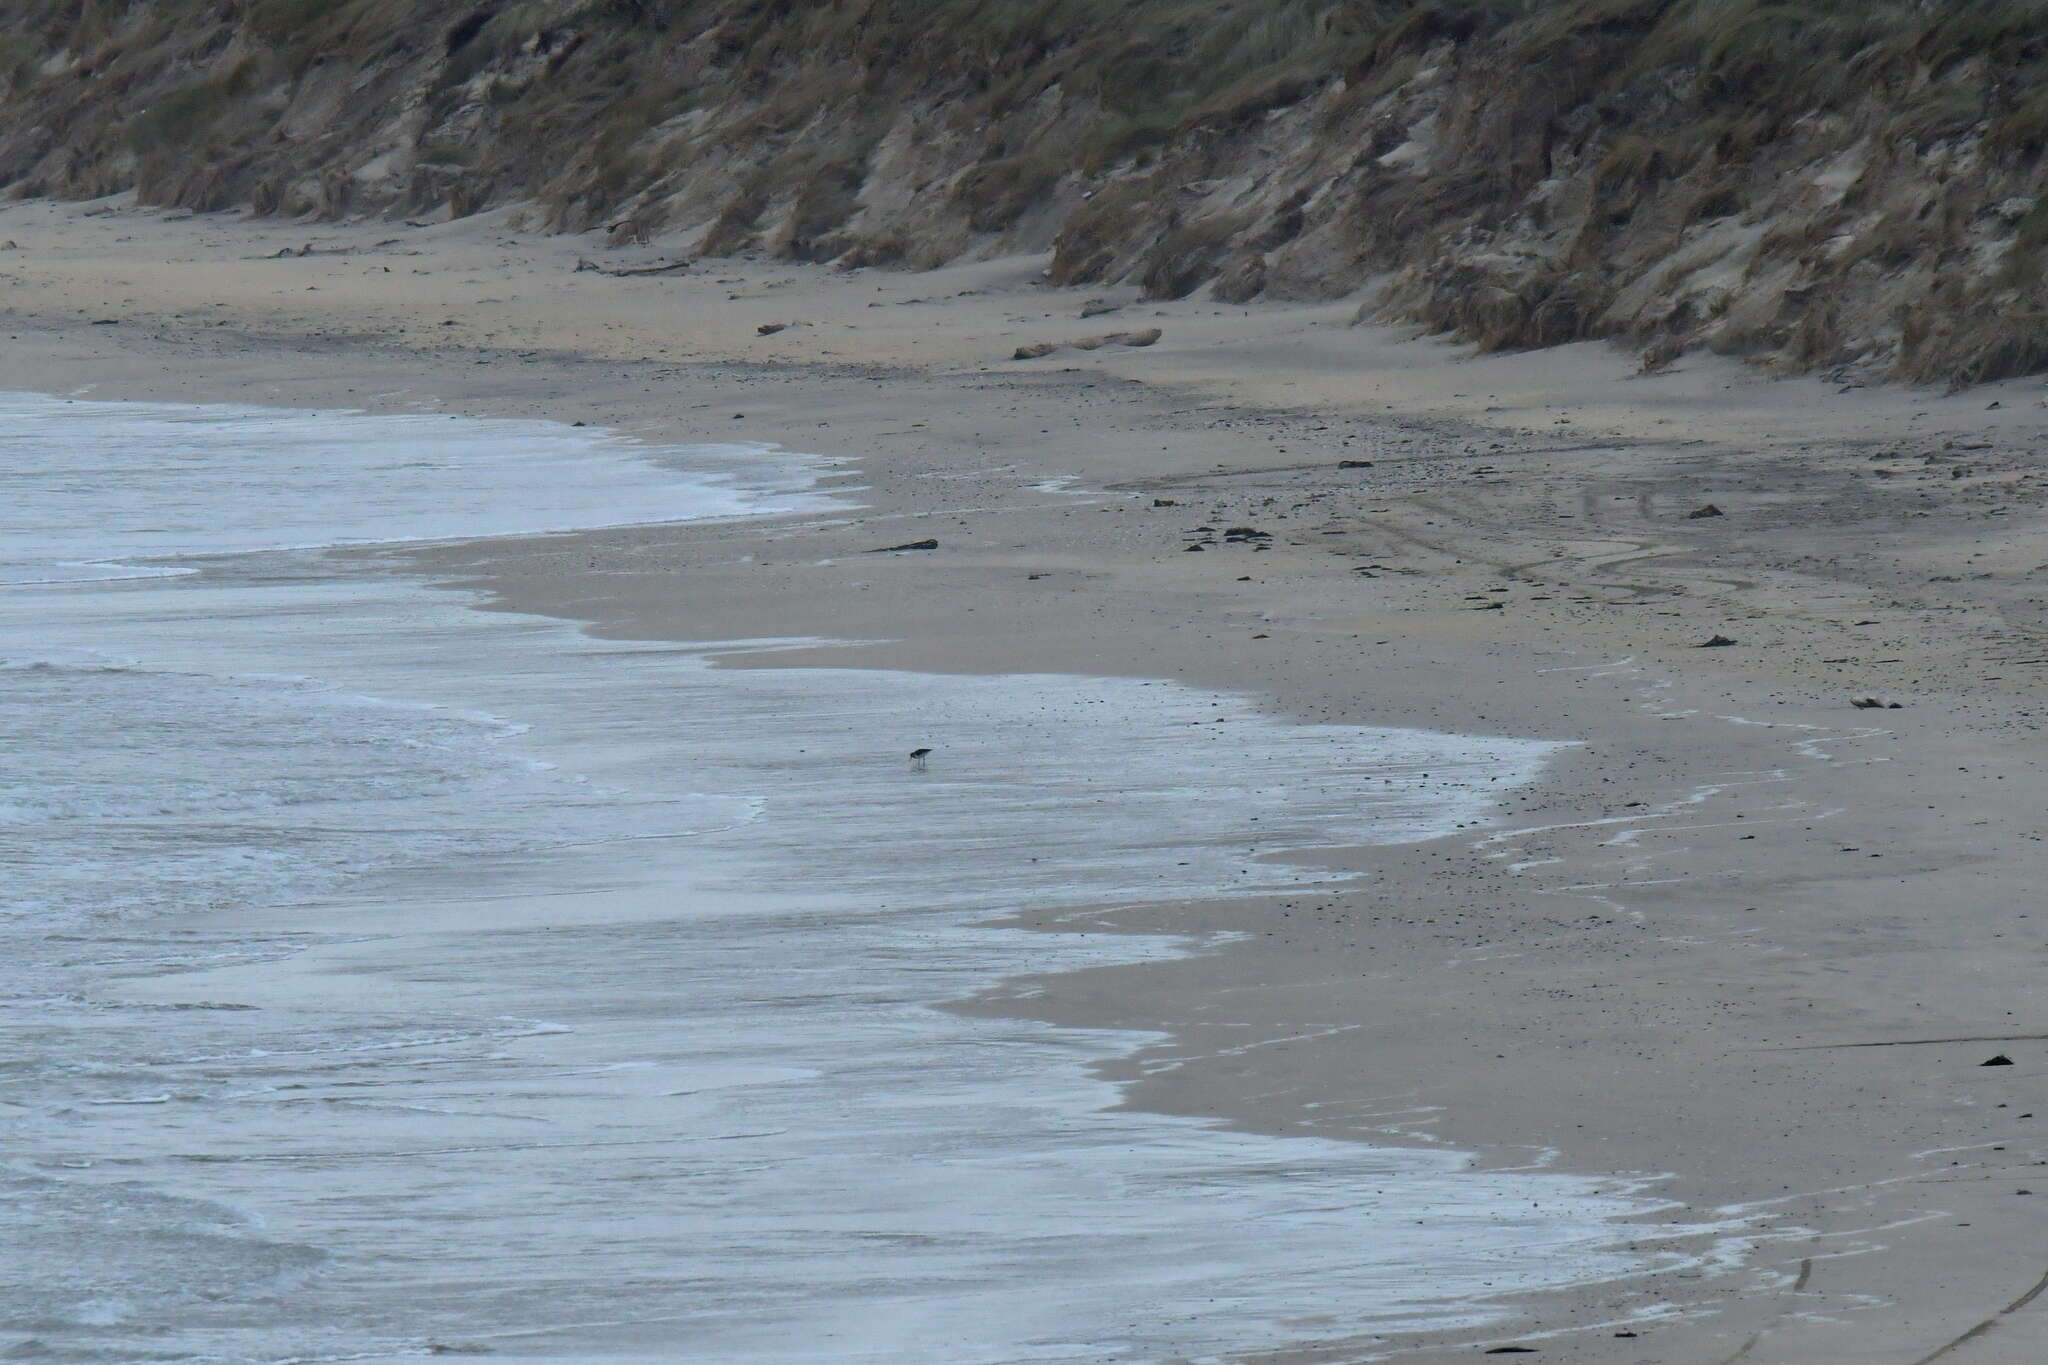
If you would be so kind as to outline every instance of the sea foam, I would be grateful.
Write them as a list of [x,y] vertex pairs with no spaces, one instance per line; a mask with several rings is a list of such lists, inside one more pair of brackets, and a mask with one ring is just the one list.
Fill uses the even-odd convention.
[[[1654,1207],[1628,1191],[1557,1175],[1472,1171],[1464,1154],[1252,1135],[1125,1110],[1094,1071],[1145,1037],[958,1016],[934,1007],[1020,974],[1143,961],[1202,949],[1198,939],[1025,933],[990,922],[1035,907],[1246,893],[1327,879],[1288,851],[1423,838],[1488,818],[1494,793],[1537,776],[1552,745],[1280,720],[1244,697],[1155,680],[731,667],[774,641],[664,646],[597,641],[560,622],[469,610],[461,597],[296,546],[805,511],[829,466],[758,447],[648,448],[561,426],[8,398],[0,401],[0,469],[22,495],[0,509],[16,563],[183,566],[176,556],[238,554],[199,573],[75,582],[23,574],[0,599],[0,722],[11,739],[0,826],[10,899],[0,930],[0,1009],[20,1028],[4,1124],[17,1203],[0,1203],[0,1239],[47,1272],[0,1298],[0,1327],[112,1356],[280,1358],[507,1338],[523,1352],[740,1362],[1142,1360],[1247,1352],[1493,1314],[1492,1295],[1640,1269],[1613,1220]],[[923,743],[938,747],[925,774],[901,757]]]

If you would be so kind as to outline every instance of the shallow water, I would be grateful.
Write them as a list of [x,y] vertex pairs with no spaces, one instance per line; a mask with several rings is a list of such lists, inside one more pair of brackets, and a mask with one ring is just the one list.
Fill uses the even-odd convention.
[[[777,642],[658,646],[597,642],[560,623],[468,610],[462,598],[296,545],[808,510],[829,466],[753,446],[654,450],[563,427],[0,398],[0,522],[17,586],[1,592],[0,1011],[15,1046],[0,1067],[0,1238],[23,1271],[0,1275],[0,1343],[51,1359],[356,1359],[468,1343],[539,1359],[982,1362],[1213,1357],[1489,1312],[1488,1295],[1637,1269],[1612,1221],[1649,1204],[1563,1175],[1471,1172],[1463,1155],[1226,1133],[1193,1121],[1122,1112],[1089,1067],[1137,1046],[1138,1036],[958,1017],[932,1008],[1016,974],[1183,953],[1192,942],[988,928],[1020,908],[1275,889],[1328,875],[1275,856],[1289,849],[1422,838],[1487,818],[1492,793],[1537,775],[1549,745],[1274,720],[1242,698],[1156,681],[732,667]],[[929,773],[909,773],[901,754],[938,744]],[[229,550],[229,560],[138,563]]]

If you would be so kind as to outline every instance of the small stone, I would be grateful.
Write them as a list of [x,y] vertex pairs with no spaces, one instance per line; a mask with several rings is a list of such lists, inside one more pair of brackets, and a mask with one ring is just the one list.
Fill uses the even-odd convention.
[[1190,544],[1185,547],[1185,552],[1205,552],[1204,547],[1200,544]]
[[1721,634],[1717,634],[1697,647],[1702,648],[1719,648],[1735,646],[1738,642],[1731,638]]
[[1688,519],[1700,519],[1721,517],[1725,515],[1722,510],[1713,504],[1709,503],[1694,510],[1688,514]]
[[1981,1063],[1979,1067],[1999,1067],[2016,1065],[2010,1057],[2002,1053]]

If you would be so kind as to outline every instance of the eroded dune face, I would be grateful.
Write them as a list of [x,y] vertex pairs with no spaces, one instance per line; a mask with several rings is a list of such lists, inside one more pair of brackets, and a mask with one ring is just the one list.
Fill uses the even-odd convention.
[[738,0],[479,6],[447,0],[266,0],[241,8],[168,0],[103,11],[36,0],[0,18],[10,62],[0,114],[0,178],[18,193],[94,196],[133,188],[150,202],[288,215],[417,217],[531,200],[536,227],[612,230],[622,241],[673,233],[690,250],[924,267],[990,250],[1052,250],[1059,279],[1141,282],[1151,295],[1338,297],[1374,284],[1365,307],[1509,348],[1612,336],[1642,348],[1648,369],[1700,345],[1797,369],[1855,366],[1916,380],[1971,382],[2029,371],[2048,359],[2035,337],[2048,209],[2036,209],[2045,121],[2028,33],[2039,7],[1787,6],[1562,0],[1511,7],[1474,1],[1152,0],[1113,6],[874,0],[768,9]]

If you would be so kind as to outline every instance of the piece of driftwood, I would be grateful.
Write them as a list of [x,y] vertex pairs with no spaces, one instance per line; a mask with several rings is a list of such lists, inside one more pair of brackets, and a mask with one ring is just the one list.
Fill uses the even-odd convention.
[[689,268],[695,263],[687,260],[671,262],[649,266],[612,268],[605,267],[587,258],[579,258],[573,273],[592,272],[614,277],[649,276],[678,272]]

